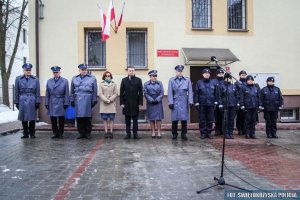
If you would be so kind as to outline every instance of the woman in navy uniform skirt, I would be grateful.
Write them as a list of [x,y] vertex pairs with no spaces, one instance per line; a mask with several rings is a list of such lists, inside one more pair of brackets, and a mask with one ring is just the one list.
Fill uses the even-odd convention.
[[[153,70],[148,73],[151,79],[144,84],[144,95],[146,99],[147,103],[147,117],[150,121],[150,124],[152,132],[152,138],[156,138],[160,139],[161,137],[161,121],[164,117],[162,100],[163,98],[164,93],[164,89],[162,83],[159,81],[157,81],[157,70]],[[157,134],[156,136],[155,130],[155,124],[157,128]]]

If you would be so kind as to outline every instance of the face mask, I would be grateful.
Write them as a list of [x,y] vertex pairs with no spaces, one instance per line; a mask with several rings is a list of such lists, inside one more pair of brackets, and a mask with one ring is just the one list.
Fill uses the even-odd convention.
[[111,78],[107,78],[104,80],[108,83],[111,83],[112,82]]

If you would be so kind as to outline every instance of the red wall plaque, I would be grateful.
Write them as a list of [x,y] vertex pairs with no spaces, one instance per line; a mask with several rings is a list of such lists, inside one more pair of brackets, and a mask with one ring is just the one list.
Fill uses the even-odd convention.
[[179,50],[157,50],[157,56],[160,57],[178,57],[179,55]]

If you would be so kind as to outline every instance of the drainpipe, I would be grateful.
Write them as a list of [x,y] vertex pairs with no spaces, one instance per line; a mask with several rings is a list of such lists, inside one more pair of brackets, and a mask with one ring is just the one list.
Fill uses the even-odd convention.
[[39,0],[35,0],[35,47],[36,53],[35,51],[36,55],[36,75],[39,79]]

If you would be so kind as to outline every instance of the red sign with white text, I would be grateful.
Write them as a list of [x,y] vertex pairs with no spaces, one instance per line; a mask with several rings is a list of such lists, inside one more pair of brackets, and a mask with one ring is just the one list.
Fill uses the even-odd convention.
[[179,55],[179,50],[157,50],[157,56],[160,57],[178,57]]

